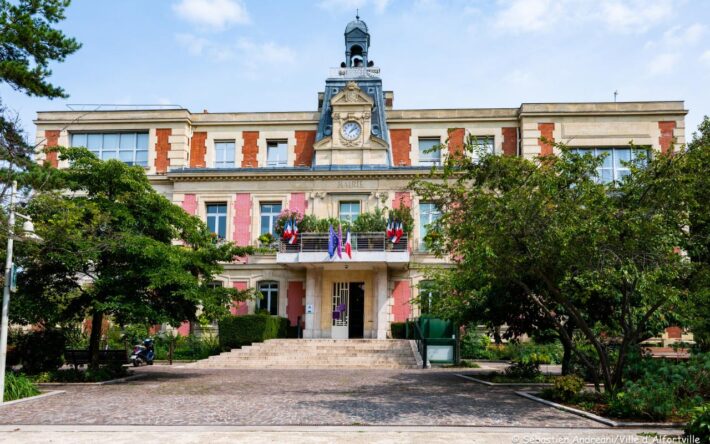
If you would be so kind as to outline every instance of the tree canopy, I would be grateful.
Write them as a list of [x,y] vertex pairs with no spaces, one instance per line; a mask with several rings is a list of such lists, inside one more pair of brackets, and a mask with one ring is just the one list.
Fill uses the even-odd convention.
[[64,12],[71,0],[21,0],[12,2],[8,0],[0,0],[0,82],[6,82],[13,88],[24,92],[31,96],[54,98],[67,96],[62,88],[51,84],[47,79],[53,73],[49,68],[50,63],[54,61],[62,62],[69,55],[78,50],[82,45],[53,26],[65,18]]
[[457,311],[477,316],[472,307],[489,307],[493,299],[508,312],[504,320],[530,328],[543,321],[554,326],[563,342],[595,379],[613,393],[621,384],[628,354],[641,341],[657,333],[669,323],[669,315],[689,297],[687,282],[696,265],[684,254],[692,245],[688,207],[696,202],[690,177],[702,173],[696,158],[684,150],[671,155],[645,155],[646,149],[635,147],[642,154],[628,165],[630,172],[619,182],[601,183],[596,173],[603,160],[556,143],[558,155],[529,159],[476,152],[476,144],[469,140],[465,149],[467,155],[449,157],[442,171],[433,171],[431,177],[413,182],[412,186],[422,198],[436,202],[442,210],[442,217],[436,222],[427,239],[428,246],[439,255],[451,255],[455,262],[454,268],[433,273],[442,296],[437,306],[444,314]]
[[63,185],[61,190],[41,193],[33,197],[26,210],[35,222],[37,232],[45,241],[41,243],[23,243],[18,255],[18,264],[23,270],[18,279],[19,290],[9,313],[15,322],[53,324],[92,317],[91,349],[97,351],[101,322],[105,315],[121,324],[132,323],[152,324],[167,323],[175,325],[186,320],[195,320],[199,308],[204,319],[214,319],[227,313],[230,302],[246,298],[247,292],[210,285],[222,268],[221,263],[249,253],[252,249],[219,242],[200,219],[189,214],[155,191],[142,168],[125,164],[117,160],[102,161],[84,148],[61,149],[60,158],[69,162],[69,167],[58,171]]

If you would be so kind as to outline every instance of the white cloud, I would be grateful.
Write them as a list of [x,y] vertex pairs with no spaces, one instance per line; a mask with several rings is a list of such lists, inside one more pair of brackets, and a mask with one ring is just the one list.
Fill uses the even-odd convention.
[[700,61],[709,65],[710,67],[710,50],[707,50],[703,52],[699,58]]
[[705,26],[697,23],[688,26],[675,26],[664,32],[663,38],[663,42],[668,45],[677,46],[681,46],[693,44],[699,41],[705,30]]
[[551,31],[562,26],[572,27],[577,26],[581,23],[600,23],[610,30],[616,32],[643,32],[656,25],[668,19],[673,15],[674,5],[678,0],[498,0],[499,10],[493,20],[494,26],[500,30],[516,33]]
[[354,15],[357,9],[361,9],[372,6],[375,9],[376,13],[381,14],[386,10],[391,0],[321,0],[319,4],[320,7],[331,11],[343,10],[348,11],[352,11],[353,15]]
[[173,9],[177,15],[185,20],[202,27],[217,30],[222,30],[234,24],[247,24],[250,20],[245,6],[241,0],[180,0],[178,3],[173,5]]
[[256,43],[248,39],[240,39],[236,46],[242,54],[243,59],[252,67],[265,64],[272,65],[287,65],[295,62],[295,58],[293,50],[288,47],[279,45],[273,42]]
[[210,43],[207,39],[200,37],[187,33],[180,33],[175,36],[177,42],[182,46],[186,48],[189,54],[194,56],[201,55],[204,51],[210,44]]
[[671,73],[680,60],[680,56],[675,53],[663,53],[654,57],[650,62],[648,66],[648,70],[651,75],[661,75]]

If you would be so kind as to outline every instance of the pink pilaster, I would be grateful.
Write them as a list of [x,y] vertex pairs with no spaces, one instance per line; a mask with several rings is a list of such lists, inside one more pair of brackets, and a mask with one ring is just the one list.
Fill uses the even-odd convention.
[[190,333],[190,322],[186,321],[184,321],[177,330],[177,333],[182,336],[188,336]]
[[305,199],[305,193],[291,193],[289,204],[289,210],[298,212],[304,215],[307,207],[306,197]]
[[399,281],[395,281],[393,292],[393,303],[392,310],[394,322],[405,322],[411,315],[411,291],[410,282],[407,280],[401,280]]
[[251,236],[250,228],[252,203],[251,200],[251,195],[247,193],[240,193],[235,195],[233,225],[234,227],[233,240],[237,246],[248,246],[250,242]]
[[296,326],[300,315],[301,318],[305,313],[305,308],[303,304],[305,293],[304,283],[300,281],[291,281],[288,283],[287,296],[287,316],[292,326]]
[[404,207],[411,208],[412,204],[411,195],[409,192],[396,192],[392,204],[392,209],[399,209],[402,204]]
[[197,215],[197,200],[195,194],[185,194],[182,204],[182,208],[188,213],[192,215]]
[[[248,306],[246,301],[235,301],[230,308],[230,312],[234,315],[239,316],[248,314]],[[247,286],[247,281],[238,281],[233,283],[233,287],[238,290],[246,290]]]

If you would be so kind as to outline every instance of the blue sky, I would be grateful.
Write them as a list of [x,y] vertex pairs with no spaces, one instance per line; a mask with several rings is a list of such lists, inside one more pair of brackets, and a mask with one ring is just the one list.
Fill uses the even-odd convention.
[[710,1],[700,0],[320,0],[309,1],[263,0],[124,0],[118,1],[74,0],[61,27],[85,46],[54,69],[52,80],[72,96],[66,100],[32,99],[11,90],[6,84],[0,85],[0,95],[4,104],[18,113],[29,134],[34,135],[32,120],[38,110],[66,109],[66,103],[149,104],[177,104],[195,111],[263,111],[314,110],[329,68],[337,66],[344,59],[343,29],[358,7],[371,32],[370,59],[381,67],[385,89],[395,91],[395,108],[516,107],[524,102],[611,101],[617,89],[619,101],[684,99],[690,111],[686,123],[688,137],[706,114],[710,114]]

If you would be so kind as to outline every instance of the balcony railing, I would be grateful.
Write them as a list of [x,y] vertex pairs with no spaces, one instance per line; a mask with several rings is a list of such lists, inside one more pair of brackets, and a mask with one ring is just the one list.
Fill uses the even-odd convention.
[[353,67],[351,68],[331,68],[329,78],[343,78],[347,79],[364,78],[379,78],[380,74],[380,67]]
[[[386,233],[382,232],[364,232],[360,233],[351,233],[352,252],[408,252],[408,239],[405,233],[396,243],[392,243],[390,239],[386,237]],[[279,253],[324,252],[328,252],[329,237],[329,233],[303,233],[298,236],[295,244],[289,244],[287,241],[279,240]],[[345,235],[343,235],[343,243],[345,240]]]

